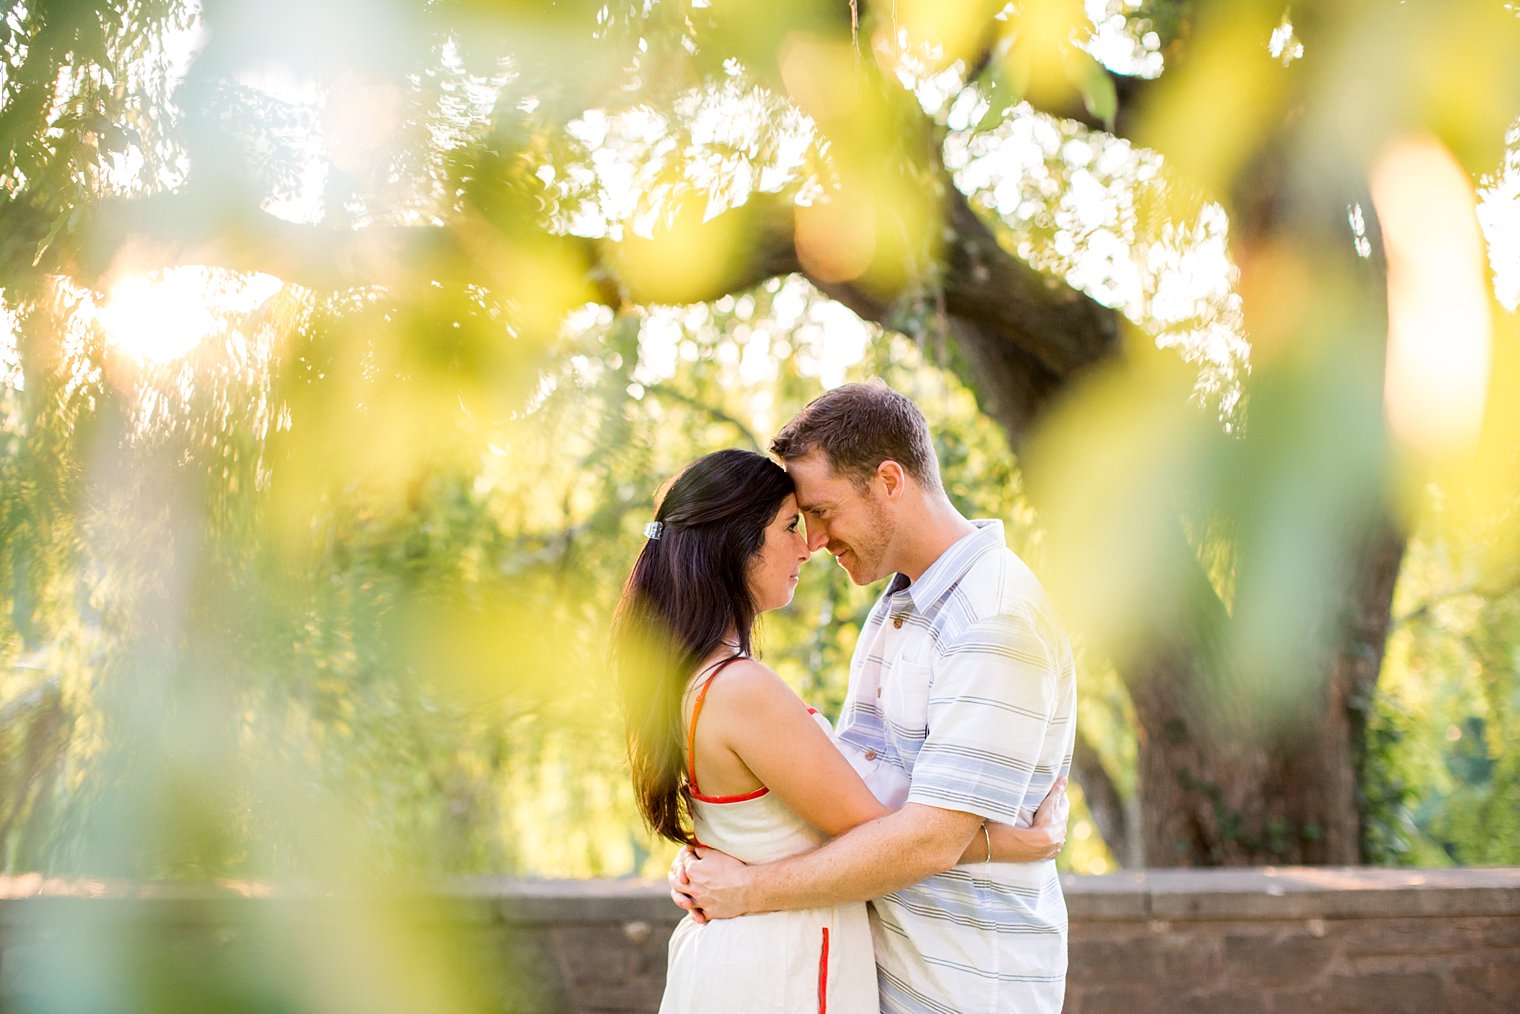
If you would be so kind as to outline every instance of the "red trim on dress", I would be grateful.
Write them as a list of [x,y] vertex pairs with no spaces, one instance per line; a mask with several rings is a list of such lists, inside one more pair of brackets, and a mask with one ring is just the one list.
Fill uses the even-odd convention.
[[688,782],[691,798],[705,803],[722,805],[747,801],[761,797],[768,793],[769,789],[764,786],[743,794],[710,796],[701,794],[698,787],[695,769],[694,747],[696,725],[705,701],[705,697],[713,681],[726,665],[745,656],[734,656],[719,663],[703,683],[693,707],[693,711],[688,728],[687,746],[688,768]]
[[819,1014],[826,1014],[827,1004],[827,995],[829,936],[829,927],[823,927],[821,950],[819,962],[818,1008]]
[[758,789],[744,794],[724,796],[710,796],[691,791],[691,798],[711,804],[725,804],[736,803],[762,797],[768,793],[769,788],[763,786]]

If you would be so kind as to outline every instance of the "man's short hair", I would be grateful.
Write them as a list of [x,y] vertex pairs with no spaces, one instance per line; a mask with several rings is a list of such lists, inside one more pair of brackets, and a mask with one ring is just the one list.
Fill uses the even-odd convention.
[[890,459],[900,464],[920,485],[932,491],[942,490],[937,460],[925,418],[912,401],[876,378],[868,382],[842,385],[816,398],[783,427],[770,444],[770,450],[784,461],[800,459],[816,450],[823,452],[834,471],[864,487],[882,462]]

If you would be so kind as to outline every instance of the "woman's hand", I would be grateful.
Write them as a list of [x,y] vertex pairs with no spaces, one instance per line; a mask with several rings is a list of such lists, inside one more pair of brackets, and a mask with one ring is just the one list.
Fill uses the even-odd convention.
[[667,876],[672,901],[690,915],[695,922],[703,924],[709,921],[704,912],[697,906],[690,893],[689,864],[699,859],[704,850],[699,847],[683,846],[678,852],[673,860]]
[[[1017,827],[991,822],[987,824],[993,861],[1025,863],[1049,860],[1059,854],[1065,844],[1069,814],[1069,799],[1067,793],[1067,779],[1059,776],[1035,812],[1032,824],[1027,827]],[[974,838],[968,850],[974,852],[977,842]],[[963,858],[962,862],[974,862],[976,858]]]
[[1063,776],[1057,778],[1050,791],[1036,810],[1031,828],[1044,836],[1047,853],[1040,858],[1046,859],[1053,858],[1063,849],[1066,838],[1070,806],[1067,791],[1067,778]]

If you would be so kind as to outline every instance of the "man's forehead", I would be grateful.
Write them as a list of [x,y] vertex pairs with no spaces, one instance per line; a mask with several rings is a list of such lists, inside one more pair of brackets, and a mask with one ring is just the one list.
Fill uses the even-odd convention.
[[801,490],[805,487],[819,487],[834,475],[827,459],[815,453],[803,457],[784,461],[784,467],[799,489],[798,496],[803,497]]
[[836,474],[827,455],[821,451],[814,449],[801,456],[785,460],[782,465],[795,478],[822,479],[832,478]]
[[809,461],[804,459],[788,463],[787,468],[794,481],[799,508],[804,512],[812,512],[822,507],[833,506],[839,501],[843,492],[841,483],[848,487],[848,480],[833,473],[826,460]]

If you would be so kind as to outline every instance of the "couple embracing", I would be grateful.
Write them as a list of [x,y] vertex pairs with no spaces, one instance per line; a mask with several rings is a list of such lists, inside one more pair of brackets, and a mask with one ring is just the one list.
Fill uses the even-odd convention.
[[[1006,546],[1001,522],[966,520],[946,497],[925,418],[909,399],[873,381],[834,389],[813,401],[777,435],[770,448],[786,467],[751,451],[720,451],[697,460],[674,480],[657,509],[613,624],[614,665],[622,685],[635,796],[645,820],[661,835],[687,845],[670,874],[675,898],[689,913],[672,936],[662,1014],[693,1012],[1059,1012],[1066,969],[1066,911],[1054,862],[1065,835],[1065,780],[1073,748],[1076,694],[1071,650],[1035,577]],[[756,616],[789,603],[802,565],[819,547],[829,550],[857,585],[891,577],[859,635],[837,733],[750,651]]]

